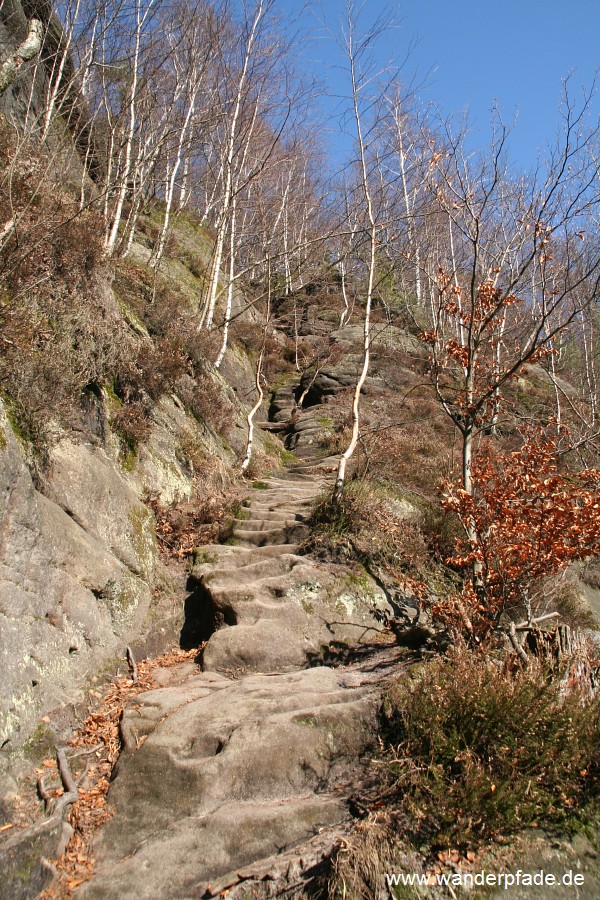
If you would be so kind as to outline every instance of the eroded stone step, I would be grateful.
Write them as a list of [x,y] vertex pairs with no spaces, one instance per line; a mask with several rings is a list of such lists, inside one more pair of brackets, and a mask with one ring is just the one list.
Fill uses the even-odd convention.
[[249,514],[246,518],[238,518],[236,521],[248,523],[256,519],[260,519],[265,522],[278,522],[286,524],[304,520],[305,516],[295,511],[295,505],[288,511],[271,510],[267,508],[257,509],[253,509],[253,505],[248,505],[246,508]]
[[[273,496],[269,495],[265,497],[251,499],[244,508],[249,510],[252,515],[255,511],[259,514],[265,511],[275,512],[277,513],[281,511],[294,515],[300,510],[304,510],[310,506],[315,497],[297,498],[299,499],[287,498],[278,494]],[[318,492],[314,495],[319,496]]]
[[[228,565],[246,565],[245,560],[251,557],[267,559],[278,556],[282,553],[295,556],[300,545],[296,542],[274,547],[268,546],[250,549],[228,544],[217,544],[205,545],[197,549],[194,568],[205,565],[215,565],[226,559]],[[281,549],[285,546],[289,549]]]
[[259,514],[245,519],[236,520],[240,524],[235,526],[234,534],[237,533],[238,528],[245,530],[262,531],[271,529],[275,526],[286,528],[294,527],[299,524],[303,524],[302,518],[297,517],[281,516],[277,518],[266,519]]
[[300,473],[294,473],[294,480],[283,481],[269,480],[267,488],[262,489],[261,493],[263,497],[266,496],[266,492],[270,490],[278,498],[283,499],[287,497],[291,499],[309,497],[322,488],[314,476],[310,474]]
[[281,675],[252,675],[236,681],[207,671],[187,680],[184,684],[140,695],[124,714],[122,727],[125,747],[110,794],[116,813],[104,830],[102,842],[94,849],[98,867],[94,879],[80,887],[77,895],[98,900],[131,896],[133,890],[140,900],[203,897],[207,883],[312,836],[320,829],[348,817],[343,798],[336,788],[352,780],[360,770],[360,760],[371,740],[368,723],[374,721],[377,703],[369,684],[347,688],[342,671],[315,668]]
[[292,541],[301,541],[308,537],[310,532],[308,527],[302,524],[298,524],[287,528],[281,528],[258,531],[254,531],[247,529],[236,529],[234,533],[233,539],[241,544],[251,545],[260,547],[270,544],[286,544]]
[[302,562],[303,558],[295,555],[281,553],[274,557],[252,561],[248,561],[244,567],[238,567],[232,572],[230,568],[215,568],[202,576],[202,583],[211,588],[217,584],[221,587],[226,584],[239,585],[241,580],[247,585],[251,586],[265,577],[271,577],[287,574],[297,565]]

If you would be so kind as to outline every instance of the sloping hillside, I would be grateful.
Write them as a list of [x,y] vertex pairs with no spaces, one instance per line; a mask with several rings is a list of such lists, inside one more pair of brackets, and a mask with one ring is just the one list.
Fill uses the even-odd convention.
[[565,84],[562,133],[531,176],[511,168],[506,129],[498,119],[487,151],[473,154],[463,132],[412,105],[401,82],[371,68],[381,22],[355,44],[359,15],[350,3],[344,37],[349,97],[339,122],[354,130],[354,147],[343,173],[326,163],[312,85],[303,76],[303,39],[274,0],[225,4],[207,0],[81,0],[52,7],[46,0],[8,0],[0,5],[0,718],[0,894],[8,898],[241,897],[354,898],[406,896],[405,875],[423,877],[435,896],[456,896],[478,872],[547,869],[560,881],[555,896],[569,895],[568,869],[584,877],[582,898],[600,893],[596,848],[600,805],[599,572],[600,542],[598,152],[591,93],[575,101]]

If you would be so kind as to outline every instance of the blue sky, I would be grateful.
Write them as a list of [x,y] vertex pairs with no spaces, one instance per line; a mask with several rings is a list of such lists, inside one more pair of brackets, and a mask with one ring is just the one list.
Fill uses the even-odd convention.
[[[472,145],[486,145],[492,104],[496,99],[507,123],[517,119],[510,143],[512,158],[518,167],[526,169],[534,164],[537,156],[556,133],[560,122],[561,80],[571,72],[571,89],[579,97],[582,86],[591,86],[594,73],[600,65],[600,0],[498,0],[494,3],[483,0],[457,0],[453,3],[440,0],[405,0],[391,4],[378,0],[371,0],[363,5],[361,20],[367,27],[383,10],[390,10],[396,17],[397,27],[387,30],[379,45],[382,63],[390,57],[402,62],[410,45],[415,44],[405,71],[408,75],[416,69],[428,80],[420,92],[423,102],[437,104],[444,115],[469,110],[473,128]],[[304,18],[314,39],[305,43],[302,55],[303,64],[330,85],[333,92],[339,92],[343,83],[335,67],[338,51],[320,29],[319,18],[334,33],[339,31],[339,23],[345,16],[346,0],[310,0]],[[344,142],[331,119],[331,148],[335,156],[343,154]],[[282,0],[283,7],[295,12],[302,7],[302,0]],[[596,118],[600,113],[600,97],[596,97],[594,108]],[[330,100],[329,112],[335,107]]]

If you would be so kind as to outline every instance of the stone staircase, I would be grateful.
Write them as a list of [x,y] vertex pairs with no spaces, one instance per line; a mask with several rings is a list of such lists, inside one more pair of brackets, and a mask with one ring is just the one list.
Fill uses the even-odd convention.
[[[373,582],[346,569],[327,567],[299,554],[299,545],[308,534],[307,518],[315,498],[331,483],[333,460],[319,458],[316,442],[318,423],[314,411],[303,412],[289,429],[294,402],[292,388],[280,392],[270,411],[276,425],[286,428],[298,460],[284,472],[254,484],[229,544],[206,547],[191,573],[187,613],[205,628],[208,639],[198,664],[186,663],[158,674],[163,687],[137,696],[122,716],[123,751],[109,798],[116,812],[95,846],[96,876],[77,891],[77,897],[122,898],[134,890],[136,898],[211,898],[228,889],[230,897],[305,897],[307,885],[323,870],[329,853],[350,822],[347,800],[362,774],[362,758],[371,745],[382,686],[398,665],[402,652],[384,637],[378,616],[386,607],[385,597]],[[348,647],[361,644],[371,652],[359,663],[331,668],[317,664],[330,644]]]

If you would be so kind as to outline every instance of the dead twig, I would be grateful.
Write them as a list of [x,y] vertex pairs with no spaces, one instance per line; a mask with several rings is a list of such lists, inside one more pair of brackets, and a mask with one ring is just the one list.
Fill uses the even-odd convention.
[[516,631],[527,631],[532,629],[532,627],[543,621],[544,621],[561,616],[559,612],[552,612],[532,619],[527,622],[522,622],[514,626]]

